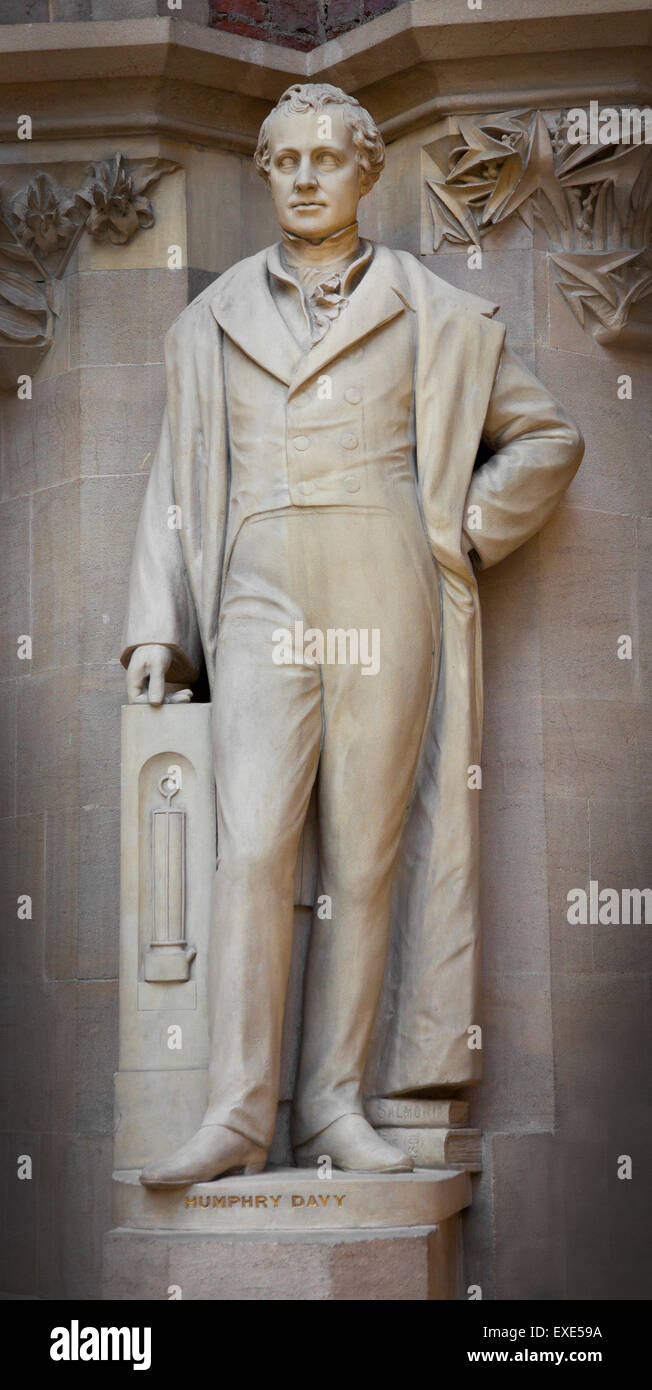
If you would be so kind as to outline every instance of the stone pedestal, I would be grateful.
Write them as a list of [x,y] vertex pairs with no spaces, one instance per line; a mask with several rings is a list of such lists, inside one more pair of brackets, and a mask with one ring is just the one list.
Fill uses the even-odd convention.
[[116,1227],[106,1237],[104,1255],[104,1298],[122,1300],[200,1299],[229,1301],[388,1300],[447,1300],[458,1296],[458,1212],[470,1203],[470,1181],[466,1173],[422,1171],[407,1175],[365,1175],[334,1172],[330,1179],[322,1180],[311,1170],[273,1169],[256,1178],[228,1178],[169,1193],[144,1190],[134,1170],[114,1173],[113,1214]]
[[167,1300],[180,1297],[189,1300],[238,1301],[424,1301],[456,1298],[458,1223],[454,1216],[440,1225],[353,1231],[250,1233],[237,1236],[138,1232],[116,1229],[106,1237],[104,1255],[104,1297],[113,1301]]

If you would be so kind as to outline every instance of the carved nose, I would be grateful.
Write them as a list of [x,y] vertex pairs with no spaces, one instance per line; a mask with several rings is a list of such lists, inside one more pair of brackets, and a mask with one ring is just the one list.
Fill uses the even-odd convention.
[[313,167],[308,164],[299,166],[295,181],[295,186],[297,189],[308,188],[315,188],[317,181]]

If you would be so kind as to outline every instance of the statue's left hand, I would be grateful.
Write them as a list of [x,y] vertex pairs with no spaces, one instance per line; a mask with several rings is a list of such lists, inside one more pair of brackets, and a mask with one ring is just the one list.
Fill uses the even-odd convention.
[[153,705],[159,705],[164,702],[165,690],[165,677],[173,658],[172,650],[166,645],[153,643],[137,646],[132,653],[127,672],[127,688],[129,703],[138,702],[142,698]]

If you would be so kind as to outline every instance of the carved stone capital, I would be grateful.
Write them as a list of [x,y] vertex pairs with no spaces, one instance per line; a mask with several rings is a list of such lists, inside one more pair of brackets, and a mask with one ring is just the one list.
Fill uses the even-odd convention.
[[[649,250],[649,235],[652,218],[652,152],[646,143],[618,143],[603,129],[600,143],[577,143],[569,138],[569,113],[545,114],[535,109],[456,118],[448,123],[448,134],[425,149],[432,168],[424,184],[433,226],[432,247],[436,252],[444,242],[479,245],[488,231],[517,213],[531,230],[537,221],[546,234],[551,259],[561,273],[557,286],[575,317],[602,345],[617,341],[628,326],[632,306],[652,293],[652,263]],[[614,134],[618,128],[621,112],[614,111]]]
[[164,175],[181,167],[169,159],[154,158],[129,162],[118,152],[112,158],[90,164],[76,193],[54,181],[47,172],[39,171],[9,199],[0,188],[0,371],[4,388],[15,389],[16,378],[23,370],[33,374],[52,345],[63,293],[62,276],[84,232],[97,240],[123,245],[139,232],[154,226],[154,210],[146,191]]

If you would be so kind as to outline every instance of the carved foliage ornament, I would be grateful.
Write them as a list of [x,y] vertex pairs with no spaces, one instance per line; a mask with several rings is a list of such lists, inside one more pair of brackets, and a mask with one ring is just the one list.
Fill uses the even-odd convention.
[[438,250],[444,240],[457,244],[480,243],[485,232],[517,213],[531,229],[535,219],[544,227],[550,247],[550,257],[561,272],[557,287],[582,326],[587,312],[594,337],[604,345],[620,337],[634,304],[652,292],[652,258],[650,254],[650,233],[652,226],[652,159],[649,144],[570,143],[568,115],[561,113],[550,127],[539,110],[494,114],[476,119],[458,117],[452,124],[454,133],[428,150],[433,156],[433,176],[425,180],[434,233],[433,250]]
[[37,364],[53,342],[55,319],[60,309],[61,279],[84,231],[98,241],[126,244],[140,229],[150,228],[156,219],[146,191],[163,176],[180,167],[172,161],[156,157],[129,164],[119,152],[111,158],[89,165],[76,194],[58,184],[45,172],[37,172],[29,183],[8,199],[0,194],[0,347],[12,344],[38,350],[31,360]]

